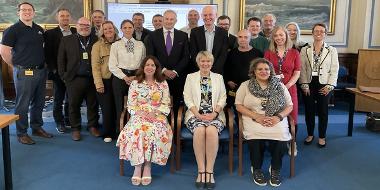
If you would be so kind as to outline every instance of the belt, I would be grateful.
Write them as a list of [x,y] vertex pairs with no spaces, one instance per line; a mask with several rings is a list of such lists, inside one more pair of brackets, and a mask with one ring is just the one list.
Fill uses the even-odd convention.
[[128,76],[134,76],[137,70],[133,70],[121,69],[124,74]]
[[15,65],[13,66],[19,69],[27,70],[31,70],[42,69],[44,68],[44,65],[34,66],[25,66]]

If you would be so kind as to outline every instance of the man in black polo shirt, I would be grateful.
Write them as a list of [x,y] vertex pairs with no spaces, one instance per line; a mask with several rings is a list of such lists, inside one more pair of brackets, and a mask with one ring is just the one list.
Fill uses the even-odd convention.
[[93,44],[98,40],[95,34],[91,32],[91,23],[87,18],[83,17],[78,20],[76,25],[77,33],[62,37],[59,48],[57,61],[58,69],[58,73],[65,83],[67,90],[69,102],[69,115],[72,131],[72,139],[78,142],[81,138],[80,132],[81,124],[81,115],[80,110],[83,100],[86,99],[88,126],[90,133],[94,136],[99,137],[100,133],[97,128],[98,126],[98,107],[96,99],[96,90],[93,79],[91,67],[91,52]]
[[33,5],[26,2],[24,2],[18,5],[18,13],[20,20],[16,23],[4,31],[0,51],[2,57],[6,63],[13,66],[13,75],[16,93],[16,97],[15,114],[19,115],[20,119],[16,123],[18,141],[23,144],[36,144],[27,134],[28,124],[28,117],[29,105],[30,107],[30,125],[32,129],[32,135],[48,138],[53,136],[42,129],[43,122],[42,115],[45,97],[45,87],[47,72],[44,66],[44,51],[43,47],[44,41],[43,34],[44,32],[42,28],[33,22],[35,11]]

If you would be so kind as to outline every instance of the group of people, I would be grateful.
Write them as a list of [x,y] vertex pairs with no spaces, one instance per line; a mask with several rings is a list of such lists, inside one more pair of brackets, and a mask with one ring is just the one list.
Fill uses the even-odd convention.
[[[304,145],[311,145],[314,138],[315,112],[319,115],[318,128],[319,132],[318,145],[321,149],[326,146],[326,133],[328,118],[328,98],[336,84],[339,64],[336,49],[324,42],[327,31],[326,25],[322,23],[315,24],[312,29],[313,41],[308,44],[300,41],[300,30],[296,22],[289,23],[284,27],[275,25],[276,17],[270,13],[261,18],[251,17],[247,23],[247,29],[240,30],[236,37],[228,32],[231,20],[228,16],[220,16],[215,27],[216,10],[209,6],[204,6],[201,15],[205,25],[198,26],[199,13],[195,10],[188,11],[188,26],[180,30],[175,29],[177,18],[176,11],[168,10],[161,15],[156,15],[151,19],[156,30],[150,31],[142,27],[145,19],[143,13],[134,13],[132,19],[123,20],[120,27],[122,34],[120,39],[118,29],[111,21],[105,19],[104,13],[100,10],[93,11],[91,21],[84,17],[78,19],[75,28],[70,27],[70,12],[66,9],[59,9],[56,14],[59,26],[46,31],[33,22],[35,11],[33,5],[27,2],[18,4],[19,21],[4,31],[0,53],[5,62],[13,66],[13,74],[16,92],[16,103],[15,114],[21,115],[16,124],[18,141],[23,144],[34,144],[35,142],[27,133],[28,126],[32,128],[32,135],[48,138],[53,137],[43,129],[42,111],[44,104],[46,77],[54,81],[54,109],[53,113],[58,133],[66,133],[67,126],[71,126],[71,136],[74,141],[81,141],[81,107],[84,100],[87,107],[88,130],[96,137],[102,136],[106,143],[117,139],[116,145],[120,148],[120,159],[128,160],[135,169],[130,181],[134,185],[149,185],[151,181],[151,163],[165,165],[171,152],[173,133],[167,119],[172,107],[175,116],[180,105],[185,104],[187,108],[184,118],[185,125],[193,134],[193,146],[198,169],[198,173],[195,183],[195,187],[211,189],[215,188],[214,165],[218,150],[218,136],[224,128],[226,120],[223,109],[227,105],[243,115],[243,134],[249,145],[253,181],[260,186],[268,184],[262,169],[264,150],[268,147],[272,157],[269,182],[273,187],[281,184],[280,172],[287,143],[291,138],[288,122],[298,123],[298,106],[297,83],[305,103],[305,116],[308,134],[304,141]],[[118,132],[120,118],[124,107],[124,96],[128,96],[127,109],[131,117],[123,129]],[[103,130],[99,130],[99,104],[102,112]]]

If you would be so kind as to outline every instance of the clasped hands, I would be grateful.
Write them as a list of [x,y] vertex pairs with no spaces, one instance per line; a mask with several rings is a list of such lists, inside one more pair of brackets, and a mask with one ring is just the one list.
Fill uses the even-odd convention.
[[199,113],[195,115],[198,119],[205,121],[210,121],[216,118],[218,114],[215,112],[211,112],[213,113],[209,113],[201,114]]
[[135,78],[135,76],[129,76],[131,77],[126,76],[122,79],[127,83],[125,84],[130,85],[131,83]]
[[280,118],[276,116],[266,116],[262,114],[258,114],[260,115],[255,119],[254,120],[262,125],[262,126],[267,127],[272,127],[276,125],[276,124],[280,122]]

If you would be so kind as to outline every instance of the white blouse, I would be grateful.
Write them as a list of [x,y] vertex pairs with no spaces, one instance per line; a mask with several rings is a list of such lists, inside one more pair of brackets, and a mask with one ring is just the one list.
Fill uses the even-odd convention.
[[[251,118],[243,115],[242,117],[243,121],[243,132],[244,138],[248,140],[253,139],[267,139],[272,140],[287,141],[291,139],[291,135],[289,132],[289,128],[288,121],[286,117],[276,125],[272,127],[265,127]],[[242,83],[238,90],[236,94],[235,104],[239,104],[259,114],[265,114],[265,112],[262,108],[261,103],[261,99],[251,94],[248,88],[249,80]],[[284,85],[281,83],[284,90],[286,106],[293,105],[290,94]]]
[[114,75],[120,79],[122,79],[126,76],[122,71],[121,69],[131,70],[135,70],[138,69],[143,59],[145,58],[146,54],[146,50],[144,45],[142,41],[138,41],[133,38],[129,39],[132,41],[134,45],[133,52],[127,52],[126,43],[129,40],[124,37],[121,40],[117,41],[112,44],[110,52],[109,65],[109,69],[113,74]]

